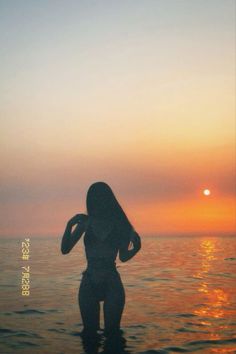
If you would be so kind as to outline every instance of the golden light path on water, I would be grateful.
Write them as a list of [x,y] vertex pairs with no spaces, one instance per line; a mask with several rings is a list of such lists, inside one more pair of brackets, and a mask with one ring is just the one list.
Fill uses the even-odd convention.
[[[204,293],[205,302],[201,305],[202,306],[193,312],[200,317],[206,317],[214,319],[224,318],[225,314],[224,307],[230,304],[229,297],[228,293],[220,287],[216,286],[209,285],[208,278],[209,274],[213,268],[213,262],[217,260],[216,251],[216,239],[203,239],[200,245],[201,249],[202,261],[202,266],[198,273],[194,276],[197,278],[203,279],[198,289],[199,293]],[[211,331],[210,335],[212,339],[220,339],[221,337],[220,332]],[[212,323],[209,321],[201,321],[202,325],[211,327]],[[228,327],[224,322],[224,325],[219,327],[222,330],[228,328]]]

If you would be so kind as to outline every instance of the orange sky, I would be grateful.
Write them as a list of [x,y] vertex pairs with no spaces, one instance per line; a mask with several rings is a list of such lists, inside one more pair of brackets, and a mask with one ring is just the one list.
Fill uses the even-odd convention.
[[[188,2],[172,2],[171,11],[169,2],[163,1],[154,2],[149,0],[143,2],[118,2],[110,6],[99,2],[90,6],[77,2],[66,8],[59,4],[55,13],[53,2],[41,6],[35,3],[2,5],[3,20],[0,25],[2,58],[1,132],[1,169],[0,236],[53,236],[62,234],[66,221],[76,213],[85,211],[85,199],[87,190],[91,183],[100,180],[109,184],[135,227],[142,235],[189,234],[233,234],[236,230],[235,178],[236,173],[235,120],[235,3],[231,1]],[[208,198],[202,194],[203,188],[209,188],[212,192]]]

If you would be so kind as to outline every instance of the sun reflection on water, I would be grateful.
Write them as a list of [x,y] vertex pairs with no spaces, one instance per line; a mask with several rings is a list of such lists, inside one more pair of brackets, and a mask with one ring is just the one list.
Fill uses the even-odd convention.
[[[196,278],[201,279],[200,284],[198,288],[199,293],[202,293],[204,303],[202,303],[200,307],[193,312],[202,319],[200,324],[211,326],[212,322],[210,321],[213,319],[219,319],[225,317],[225,306],[229,304],[229,296],[225,290],[219,287],[214,286],[212,282],[209,281],[210,273],[213,266],[213,261],[217,260],[216,251],[216,240],[212,239],[203,239],[200,245],[201,249],[202,261],[201,268],[195,276]],[[211,333],[211,337],[213,337],[216,339],[220,337],[219,333]],[[226,324],[223,328],[227,328]]]

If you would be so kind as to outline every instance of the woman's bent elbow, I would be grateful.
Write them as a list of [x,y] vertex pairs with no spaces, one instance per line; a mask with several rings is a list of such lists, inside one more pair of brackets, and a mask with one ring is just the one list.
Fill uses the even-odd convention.
[[65,249],[61,248],[61,253],[64,255],[69,253],[70,251],[67,249]]
[[127,257],[120,255],[119,258],[121,262],[125,262],[128,261],[128,257]]

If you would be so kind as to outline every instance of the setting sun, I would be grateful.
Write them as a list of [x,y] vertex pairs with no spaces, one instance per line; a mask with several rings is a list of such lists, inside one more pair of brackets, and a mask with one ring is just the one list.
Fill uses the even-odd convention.
[[205,196],[209,196],[211,193],[212,192],[208,189],[204,189],[203,193]]

